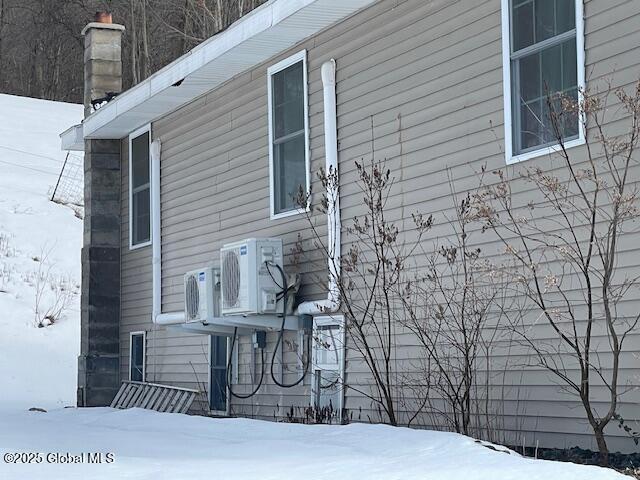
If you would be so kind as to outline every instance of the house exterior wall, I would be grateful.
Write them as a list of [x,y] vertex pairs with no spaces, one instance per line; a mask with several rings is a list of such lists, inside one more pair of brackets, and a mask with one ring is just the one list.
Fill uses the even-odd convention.
[[[370,159],[374,148],[376,161],[384,158],[396,177],[389,213],[400,226],[409,229],[415,210],[435,215],[437,221],[426,242],[451,233],[443,215],[453,212],[447,169],[460,192],[478,185],[476,172],[486,165],[488,171],[506,166],[503,152],[503,102],[500,0],[471,2],[446,0],[382,0],[371,7],[313,37],[152,124],[152,137],[162,139],[161,202],[162,232],[162,311],[182,311],[183,273],[205,265],[218,265],[219,249],[225,243],[250,237],[282,237],[288,254],[301,234],[307,242],[311,237],[307,220],[300,215],[271,221],[269,214],[269,172],[267,106],[267,67],[305,48],[308,62],[311,175],[314,193],[322,189],[315,175],[324,164],[323,101],[320,66],[332,57],[337,61],[337,117],[343,226],[363,209],[353,161]],[[122,263],[121,358],[122,378],[128,378],[129,332],[147,330],[147,380],[196,388],[207,384],[208,338],[204,335],[189,335],[172,328],[151,325],[151,247],[128,250],[128,139],[122,140]],[[542,369],[525,369],[505,375],[506,392],[501,399],[504,432],[530,445],[595,448],[578,400],[564,394]],[[613,72],[614,86],[631,85],[640,77],[640,4],[628,1],[593,0],[585,3],[585,48],[588,85],[597,85]],[[232,399],[232,413],[266,419],[284,419],[292,407],[309,405],[310,385],[284,390],[272,384],[267,371],[261,392],[250,400]],[[313,250],[298,266],[289,254],[285,266],[303,273],[302,299],[322,298],[325,273]],[[247,338],[240,338],[238,391],[250,391],[248,380],[258,365]],[[345,405],[354,420],[376,420],[378,416],[370,401],[352,389],[347,389]],[[638,387],[640,335],[629,338],[631,353],[623,358],[625,382]],[[417,342],[399,328],[396,333],[397,355],[402,362],[420,360]],[[366,387],[371,381],[365,367],[347,350],[346,383]],[[640,418],[638,389],[624,396],[620,410],[630,418]],[[625,239],[624,263],[631,268],[638,269],[637,234]],[[613,426],[609,429],[611,450],[632,450],[634,445]],[[286,380],[291,382],[299,374],[295,352],[285,352]],[[510,167],[510,172],[532,165],[549,166],[545,157]],[[277,333],[267,334],[267,355],[270,359]],[[640,309],[640,295],[624,305],[631,312]],[[497,251],[500,246],[487,240],[484,251]],[[317,216],[320,234],[324,234],[323,216]],[[532,195],[523,186],[517,195]],[[206,408],[203,400],[194,409]],[[292,332],[286,339],[298,341]]]

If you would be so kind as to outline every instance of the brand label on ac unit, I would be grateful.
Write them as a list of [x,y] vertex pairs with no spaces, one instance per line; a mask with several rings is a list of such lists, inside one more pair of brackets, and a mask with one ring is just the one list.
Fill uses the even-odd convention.
[[200,272],[199,275],[199,281],[205,281],[205,272]]
[[246,255],[247,253],[247,247],[248,246],[244,245],[240,247],[240,255]]

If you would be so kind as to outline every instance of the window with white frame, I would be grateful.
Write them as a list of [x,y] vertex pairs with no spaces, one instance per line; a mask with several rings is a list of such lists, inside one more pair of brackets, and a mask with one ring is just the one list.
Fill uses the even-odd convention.
[[134,381],[145,382],[146,364],[146,332],[132,332],[130,335],[130,360],[129,364],[130,368],[129,375],[130,380]]
[[276,218],[300,211],[298,195],[301,190],[306,193],[309,189],[309,155],[307,89],[306,50],[302,51],[269,68],[268,73],[269,134],[270,144],[270,190],[271,216]]
[[505,98],[505,131],[507,162],[513,162],[553,151],[559,133],[566,147],[583,140],[579,118],[575,110],[562,107],[563,99],[570,99],[577,104],[581,90],[584,86],[584,60],[582,0],[502,0],[503,18],[503,42]]
[[129,140],[129,205],[130,247],[134,248],[149,245],[151,238],[151,200],[150,177],[150,129],[146,127],[130,135]]
[[326,317],[315,317],[314,322],[312,356],[312,404],[319,409],[330,407],[335,413],[338,419],[342,410],[342,392],[344,372],[344,359],[345,335],[342,318]]

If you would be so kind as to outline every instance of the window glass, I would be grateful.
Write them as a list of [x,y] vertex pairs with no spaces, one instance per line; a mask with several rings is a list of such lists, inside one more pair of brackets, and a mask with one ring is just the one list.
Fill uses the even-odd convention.
[[131,140],[132,181],[132,186],[136,188],[149,183],[150,174],[149,169],[149,133],[147,132]]
[[575,0],[512,0],[512,51],[517,51],[569,31],[575,28]]
[[302,66],[302,62],[299,62],[273,75],[273,90],[274,94],[273,105],[275,115],[274,138],[278,139],[290,134],[302,131],[304,130],[303,75]]
[[150,200],[149,189],[147,188],[137,192],[134,192],[132,197],[133,207],[133,233],[132,231],[134,245],[135,245],[149,241],[150,237]]
[[272,111],[272,138],[273,142],[271,155],[273,164],[273,202],[275,214],[293,210],[298,207],[297,197],[301,188],[306,189],[306,136],[304,115],[305,109],[303,60],[271,75],[272,89],[271,107]]
[[132,246],[148,242],[150,239],[151,224],[150,203],[150,171],[149,132],[146,132],[131,140],[131,150],[130,154],[131,168],[131,177],[130,181],[131,195],[131,206],[130,204]]
[[210,376],[211,380],[210,391],[210,406],[211,410],[224,411],[226,407],[227,373],[227,338],[223,336],[211,336],[210,369]]
[[144,381],[144,360],[145,355],[144,350],[144,335],[141,334],[131,335],[131,366],[130,364],[131,374],[130,376],[132,381]]
[[556,33],[562,33],[575,28],[575,0],[556,0]]
[[512,13],[513,34],[512,32],[513,43],[512,48],[514,50],[519,50],[533,44],[534,42],[533,15],[533,2],[527,1],[518,5],[515,1]]
[[274,202],[275,212],[277,213],[293,209],[297,207],[297,203],[296,198],[301,187],[303,187],[306,180],[305,145],[305,140],[304,131],[302,133],[286,141],[274,145],[274,191],[275,195]]

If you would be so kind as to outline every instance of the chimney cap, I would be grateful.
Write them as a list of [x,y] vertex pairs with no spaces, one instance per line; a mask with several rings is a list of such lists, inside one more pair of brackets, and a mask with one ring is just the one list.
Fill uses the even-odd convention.
[[113,23],[109,23],[91,22],[84,27],[80,35],[86,35],[89,30],[93,29],[112,30],[116,30],[121,32],[125,30],[125,27],[122,25]]
[[112,24],[113,22],[112,14],[109,12],[103,11],[99,11],[95,13],[94,20],[95,23]]

